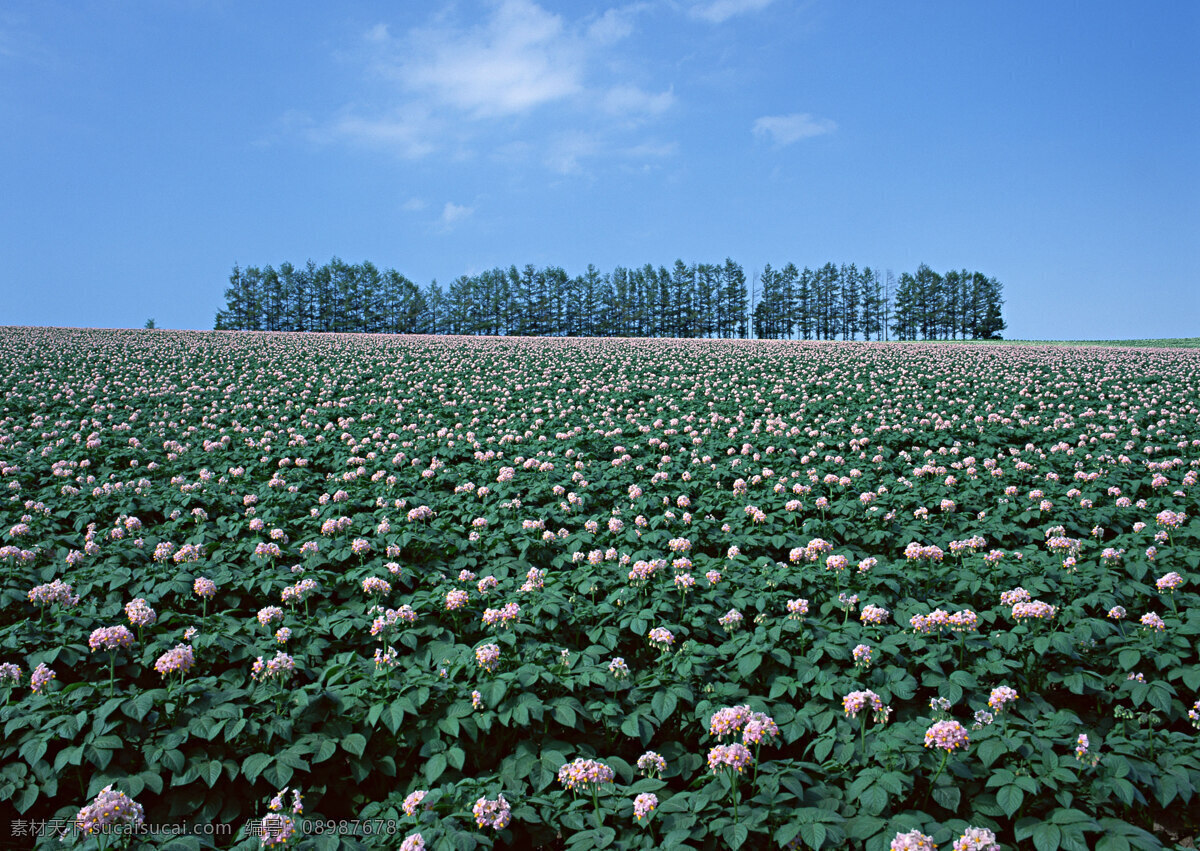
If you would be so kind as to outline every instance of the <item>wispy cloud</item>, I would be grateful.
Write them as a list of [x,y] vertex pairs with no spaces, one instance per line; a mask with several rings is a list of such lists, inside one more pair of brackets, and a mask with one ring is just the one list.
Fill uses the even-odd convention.
[[807,113],[795,113],[786,115],[762,116],[753,123],[752,131],[756,137],[768,140],[778,146],[785,146],[801,140],[833,132],[837,126],[833,120],[813,116]]
[[457,5],[448,6],[421,24],[402,31],[382,22],[363,32],[357,45],[340,53],[364,65],[364,92],[349,93],[347,106],[309,134],[313,138],[384,148],[407,160],[445,154],[467,156],[499,151],[529,151],[526,157],[564,174],[579,170],[581,161],[638,145],[628,134],[671,111],[677,100],[668,82],[647,86],[637,56],[624,56],[616,45],[635,31],[637,16],[650,6],[638,1],[573,19],[529,0],[487,0],[484,16],[468,19]]
[[588,162],[602,158],[619,163],[623,169],[632,164],[648,167],[678,153],[678,144],[673,141],[643,141],[627,144],[618,143],[599,133],[573,131],[558,135],[550,141],[545,159],[545,166],[560,174],[571,175],[586,173]]
[[670,108],[675,102],[675,97],[672,89],[657,93],[647,92],[636,86],[619,85],[607,90],[601,101],[602,108],[611,114],[628,118],[661,114]]
[[384,148],[408,159],[422,158],[435,150],[439,123],[425,111],[418,108],[393,110],[388,114],[369,117],[346,111],[336,117],[326,126],[312,129],[309,134],[319,141],[349,141],[365,145]]
[[587,36],[589,40],[601,45],[609,45],[628,37],[634,32],[634,20],[637,14],[649,8],[649,3],[640,2],[621,7],[616,7],[608,9],[590,22],[587,27]]
[[568,97],[582,90],[582,64],[579,51],[574,49],[561,18],[526,0],[505,0],[484,24],[467,31],[448,29],[422,29],[411,32],[395,70],[403,86],[412,92],[477,117],[503,116],[523,113],[535,107]]
[[692,4],[688,10],[690,16],[714,23],[721,23],[733,17],[744,14],[759,11],[771,4],[772,0],[702,0]]
[[0,10],[0,59],[12,60],[31,63],[45,67],[57,66],[60,60],[57,54],[50,49],[41,35],[30,27],[25,15],[5,8]]
[[460,205],[447,201],[445,204],[441,215],[439,221],[442,227],[447,229],[466,219],[474,213],[475,208],[471,206]]

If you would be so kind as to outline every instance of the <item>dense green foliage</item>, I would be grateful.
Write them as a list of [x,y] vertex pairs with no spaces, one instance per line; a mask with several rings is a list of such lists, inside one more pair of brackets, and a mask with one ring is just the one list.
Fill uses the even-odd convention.
[[[304,792],[303,848],[392,848],[419,832],[427,848],[887,848],[898,833],[919,830],[946,849],[971,826],[993,831],[1002,847],[1114,851],[1170,847],[1198,830],[1200,692],[1200,352],[1174,350],[727,341],[622,341],[5,329],[0,335],[0,484],[0,661],[21,678],[0,682],[0,805],[24,819],[71,819],[107,785],[134,798],[152,823],[235,826],[219,847],[257,848],[247,825],[284,786]],[[480,826],[472,809],[503,794],[512,815],[500,829]],[[570,791],[561,780],[577,758],[612,770]],[[946,752],[926,738],[955,721],[970,740]],[[714,748],[747,740],[749,762],[741,773],[708,763],[741,756]],[[778,732],[753,742],[747,711],[767,714]],[[89,648],[116,625],[131,629],[129,646]],[[164,671],[181,643],[193,649],[194,665],[178,674]],[[742,705],[742,718],[722,740],[714,715]],[[846,712],[867,690],[891,713]],[[362,818],[356,836],[332,836],[322,825]],[[168,849],[212,846],[203,835],[161,841]],[[56,580],[72,587],[53,603],[34,589]],[[44,664],[56,677],[31,692],[30,673]],[[637,768],[648,750],[664,758],[663,771]],[[656,796],[656,808],[635,819],[637,796]],[[255,660],[289,659],[272,678]],[[98,847],[71,831],[72,847]],[[363,837],[366,824],[395,833]]]
[[895,286],[889,270],[885,280],[873,269],[828,263],[814,271],[789,263],[777,271],[769,265],[748,280],[741,266],[727,258],[723,264],[687,264],[678,259],[672,267],[617,268],[603,275],[591,264],[584,274],[572,277],[559,267],[496,268],[473,276],[460,276],[444,291],[435,281],[425,290],[394,270],[381,271],[371,263],[352,265],[335,258],[327,265],[234,268],[215,326],[217,330],[303,331],[511,336],[745,338],[751,330],[757,339],[883,340],[893,333],[897,339],[997,339],[1004,329],[1002,286],[996,279],[962,270],[939,275],[923,264],[915,274],[903,273]]

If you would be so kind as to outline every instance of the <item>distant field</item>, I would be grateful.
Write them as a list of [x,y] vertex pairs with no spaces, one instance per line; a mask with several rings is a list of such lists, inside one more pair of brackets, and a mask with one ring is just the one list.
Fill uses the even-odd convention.
[[975,344],[992,344],[1042,346],[1090,346],[1140,348],[1200,348],[1200,337],[1191,338],[1171,338],[1124,340],[992,340],[974,340],[940,341]]

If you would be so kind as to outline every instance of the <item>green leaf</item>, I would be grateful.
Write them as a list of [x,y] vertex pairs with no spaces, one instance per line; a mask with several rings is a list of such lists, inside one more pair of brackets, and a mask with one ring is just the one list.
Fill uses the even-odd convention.
[[565,702],[559,702],[554,705],[553,714],[555,721],[568,728],[574,728],[577,721],[577,717],[573,708]]
[[886,790],[880,784],[873,784],[863,793],[859,799],[862,811],[868,815],[879,815],[887,807],[888,797]]
[[1126,671],[1130,671],[1134,669],[1141,660],[1141,654],[1139,650],[1128,648],[1121,651],[1118,655],[1118,662],[1121,668]]
[[961,792],[959,788],[955,786],[939,786],[932,791],[932,796],[939,804],[952,812],[957,812],[958,807],[961,799]]
[[1183,671],[1182,678],[1184,684],[1190,691],[1200,691],[1200,666],[1194,666]]
[[752,673],[761,665],[763,658],[762,653],[749,653],[738,660],[737,669],[739,677],[744,680],[749,678]]
[[660,721],[664,721],[675,711],[677,704],[677,698],[672,692],[666,691],[658,691],[654,695],[651,701],[651,708],[655,715]]
[[[252,755],[244,760],[242,767],[242,774],[248,779],[253,782],[273,761],[273,757],[269,755],[260,753]],[[183,758],[177,750],[172,753],[179,754],[179,768],[173,769],[173,773],[179,774],[183,766],[182,762]],[[164,756],[164,762],[166,762],[166,753]]]
[[812,849],[819,849],[824,843],[827,837],[827,829],[824,824],[816,823],[807,823],[800,826],[800,835],[805,844]]
[[449,765],[458,770],[462,770],[465,762],[465,753],[462,748],[452,747],[446,751],[446,759]]
[[990,738],[983,741],[980,745],[977,751],[980,759],[985,767],[990,767],[1006,750],[1002,741],[998,738]]
[[42,759],[48,748],[47,742],[43,739],[30,739],[20,748],[20,755],[32,768]]
[[1042,823],[1035,828],[1032,836],[1034,845],[1037,851],[1057,851],[1061,844],[1062,832],[1056,824]]
[[722,836],[730,848],[739,849],[745,845],[749,835],[749,830],[744,824],[736,823],[725,828],[722,832]]
[[322,762],[330,758],[336,753],[337,745],[332,739],[326,738],[322,738],[314,755],[312,762],[317,763]]
[[777,845],[785,846],[792,841],[800,831],[801,823],[793,822],[782,826],[775,831],[774,836],[774,840]]
[[290,766],[278,761],[276,761],[263,772],[263,777],[270,783],[278,788],[284,788],[289,784],[291,779],[294,774],[294,769]]
[[222,763],[215,759],[210,761],[206,769],[202,775],[210,788],[215,786],[221,777],[223,769]]
[[19,813],[23,813],[31,807],[37,799],[39,790],[35,784],[28,784],[15,799],[15,807]]
[[351,733],[342,739],[341,746],[348,752],[356,756],[361,757],[365,751],[367,741],[365,736],[359,733]]
[[439,777],[443,774],[447,766],[447,756],[443,753],[439,753],[432,756],[426,763],[423,769],[423,773],[430,784],[435,783]]
[[1012,818],[1020,808],[1023,802],[1024,797],[1024,793],[1016,784],[1006,786],[1000,789],[997,794],[997,802],[1008,817]]

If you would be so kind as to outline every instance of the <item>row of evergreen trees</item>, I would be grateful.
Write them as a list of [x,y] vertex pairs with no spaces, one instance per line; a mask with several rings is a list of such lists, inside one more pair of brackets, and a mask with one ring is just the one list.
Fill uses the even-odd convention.
[[603,275],[591,264],[583,275],[569,276],[561,267],[510,266],[458,278],[444,289],[435,281],[423,289],[393,269],[381,270],[369,262],[353,265],[336,258],[324,265],[234,268],[214,327],[219,330],[303,331],[483,335],[745,338],[752,328],[756,337],[775,339],[901,339],[998,338],[1006,325],[1001,316],[1002,286],[996,279],[964,270],[939,275],[924,265],[895,281],[890,272],[883,277],[874,269],[828,263],[814,271],[790,263],[777,271],[769,266],[749,280],[741,266],[728,258],[721,264],[687,264],[678,259],[672,267],[617,268]]
[[761,276],[762,297],[753,310],[753,327],[757,337],[772,339],[941,339],[998,339],[1006,326],[1002,316],[1002,285],[995,278],[963,269],[939,274],[923,263],[914,274],[902,273],[897,283],[889,269],[884,277],[868,266],[859,271],[855,264],[836,266],[830,262],[816,270],[796,268],[791,262],[778,271],[766,266]]

